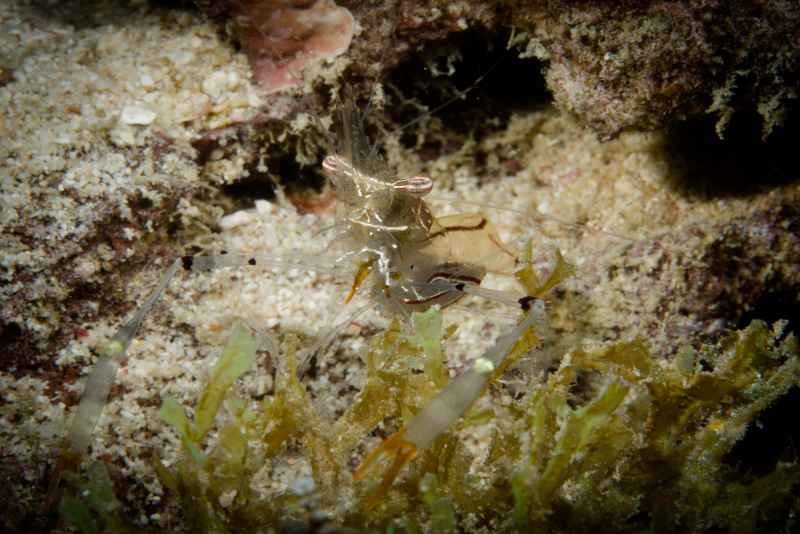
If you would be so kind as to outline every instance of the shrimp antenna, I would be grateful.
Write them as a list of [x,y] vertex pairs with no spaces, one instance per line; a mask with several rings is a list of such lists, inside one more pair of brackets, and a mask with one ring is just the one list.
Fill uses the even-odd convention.
[[498,63],[496,63],[480,76],[468,87],[464,90],[459,92],[448,100],[429,111],[420,115],[414,119],[404,124],[393,131],[392,133],[396,133],[400,132],[424,119],[426,117],[434,114],[455,102],[466,97],[467,94],[473,90],[497,67]]
[[[459,199],[457,203],[483,208],[515,214],[528,217],[535,221],[540,222],[552,221],[568,228],[578,231],[589,227],[585,224],[550,215],[546,215],[535,211],[521,210],[474,201]],[[592,228],[593,231],[624,241],[631,243],[637,242],[638,240],[630,236],[602,228]],[[440,202],[448,202],[448,199],[431,195],[429,199]]]
[[343,312],[344,317],[329,328],[327,332],[319,338],[317,342],[307,349],[302,351],[298,358],[297,369],[297,374],[298,380],[308,372],[312,357],[316,354],[318,357],[317,365],[319,365],[322,357],[341,331],[349,325],[365,312],[373,307],[372,303],[367,303],[347,313]]
[[78,465],[89,447],[91,436],[105,405],[111,388],[115,382],[120,360],[123,359],[136,333],[144,319],[159,300],[182,264],[179,260],[175,260],[161,278],[158,285],[129,320],[121,326],[103,348],[100,356],[95,363],[85,384],[79,404],[68,431],[63,449],[54,474],[51,480],[44,506],[49,508],[55,499],[63,472],[69,465]]
[[124,357],[135,335],[143,320],[158,301],[181,264],[176,259],[162,277],[158,285],[130,320],[123,324],[104,348],[89,377],[68,435],[68,441],[71,451],[78,454],[83,454],[88,447],[93,429],[97,422],[111,387],[115,380],[118,367],[118,361]]

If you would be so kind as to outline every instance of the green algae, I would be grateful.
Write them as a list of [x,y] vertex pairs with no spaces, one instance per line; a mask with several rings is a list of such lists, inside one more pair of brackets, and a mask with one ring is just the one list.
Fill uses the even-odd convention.
[[[271,527],[280,531],[297,521],[307,524],[321,519],[350,527],[418,531],[453,532],[486,524],[499,531],[572,531],[605,526],[619,531],[631,527],[662,532],[719,528],[745,532],[770,523],[785,507],[798,505],[791,489],[800,481],[796,458],[777,462],[772,472],[758,476],[735,469],[726,458],[760,414],[800,382],[800,353],[797,339],[781,321],[771,327],[758,320],[717,344],[682,348],[674,360],[654,360],[646,343],[638,340],[567,352],[541,379],[531,375],[523,397],[489,408],[474,406],[423,450],[392,463],[383,475],[362,480],[352,474],[352,459],[362,453],[364,440],[377,428],[405,430],[448,387],[445,342],[454,332],[443,327],[441,312],[433,308],[404,325],[396,321],[374,338],[363,356],[366,376],[355,402],[334,420],[324,417],[297,376],[297,340],[289,337],[282,348],[273,393],[254,403],[237,395],[233,384],[254,366],[258,345],[247,329],[237,325],[200,395],[192,419],[177,400],[164,395],[160,417],[178,433],[183,452],[178,462],[169,468],[154,458],[156,475],[171,496],[177,499],[191,529],[224,532]],[[83,481],[70,473],[68,480],[82,498],[66,495],[59,505],[61,515],[84,533],[125,528],[105,465],[96,462]],[[309,465],[310,477],[297,468],[285,488],[266,497],[254,489],[256,479],[273,463],[289,456]],[[530,295],[542,295],[571,274],[572,269],[558,254],[555,269],[542,281],[529,265],[516,276]],[[490,385],[540,341],[533,331],[517,328],[517,340],[503,363],[492,374]],[[483,428],[491,432],[484,449],[467,446],[466,436]]]
[[[177,432],[183,450],[179,460],[167,468],[156,455],[153,466],[162,485],[179,504],[190,528],[200,531],[227,532],[271,527],[279,531],[294,524],[328,521],[348,527],[419,531],[453,532],[491,525],[496,531],[570,531],[604,527],[620,530],[634,527],[662,532],[719,528],[746,531],[774,524],[781,511],[798,505],[792,489],[800,480],[795,457],[780,460],[769,473],[757,475],[739,470],[728,459],[734,446],[763,411],[800,383],[800,353],[797,339],[781,321],[771,327],[758,320],[717,344],[682,348],[674,360],[654,359],[646,342],[637,340],[566,352],[545,375],[529,375],[522,397],[498,404],[473,406],[447,430],[436,434],[429,446],[388,466],[383,476],[353,477],[353,460],[363,454],[366,439],[378,428],[399,435],[447,389],[446,341],[455,331],[444,327],[441,312],[433,308],[404,325],[396,321],[374,338],[363,356],[366,374],[356,399],[339,417],[324,416],[297,375],[297,340],[289,336],[278,355],[274,392],[255,402],[239,396],[234,385],[255,363],[258,345],[246,328],[236,326],[196,403],[193,419],[176,399],[164,395],[160,416]],[[76,491],[62,497],[60,515],[83,532],[122,531],[126,527],[105,466],[97,462],[82,480],[71,474],[66,479]],[[516,275],[530,296],[542,296],[572,274],[572,268],[558,253],[555,268],[541,280],[529,264]],[[494,381],[539,343],[539,332],[517,328],[517,342],[491,376],[489,391],[496,396],[501,390]],[[256,483],[289,457],[297,465],[282,488],[265,496]],[[470,433],[485,431],[491,437],[481,447],[467,445]]]
[[105,532],[116,534],[130,531],[127,522],[121,512],[123,507],[114,493],[113,484],[107,468],[103,462],[97,461],[91,463],[83,477],[71,473],[65,474],[65,479],[77,489],[76,496],[66,494],[59,502],[58,511],[61,517],[74,526],[82,533],[91,534]]
[[[769,472],[756,474],[738,468],[729,458],[735,446],[764,411],[800,383],[800,352],[797,339],[781,321],[771,327],[758,320],[714,345],[683,346],[674,360],[654,359],[646,342],[637,340],[569,351],[543,377],[529,376],[523,395],[512,401],[475,406],[400,471],[404,463],[389,477],[354,480],[352,466],[376,428],[383,433],[407,426],[449,382],[446,372],[446,342],[454,330],[444,328],[440,311],[432,309],[405,325],[395,322],[374,338],[363,356],[366,375],[354,403],[333,420],[323,415],[297,377],[297,339],[286,339],[280,356],[273,393],[256,402],[239,397],[233,384],[254,364],[257,345],[246,329],[237,326],[199,398],[192,420],[177,401],[165,395],[160,416],[176,430],[184,448],[179,462],[168,467],[154,458],[156,474],[170,496],[177,500],[191,529],[220,532],[290,528],[293,524],[331,521],[334,525],[401,532],[478,530],[488,525],[493,531],[550,531],[650,529],[657,532],[720,529],[745,532],[764,527],[784,528],[798,502],[792,490],[800,480],[796,456],[784,455]],[[94,491],[92,495],[106,495],[107,508],[66,495],[60,506],[62,516],[84,532],[97,531],[98,525],[121,524],[112,491]],[[571,268],[559,254],[555,270],[543,281],[528,267],[517,275],[530,295],[541,295],[571,273]],[[288,457],[299,466],[282,489],[267,495],[255,490],[257,482]],[[484,431],[491,437],[482,447],[468,446],[469,434]],[[516,363],[522,355],[512,351],[507,360]],[[522,346],[535,346],[536,338],[521,341]],[[502,389],[493,384],[489,390],[495,397]],[[79,490],[89,486],[70,480]]]
[[[743,492],[755,503],[763,503],[768,495],[785,495],[800,478],[796,464],[784,464],[765,478],[736,479],[740,475],[722,460],[761,412],[799,382],[800,370],[796,338],[791,334],[781,340],[780,326],[771,331],[764,322],[754,321],[748,328],[734,334],[718,347],[704,347],[700,353],[714,366],[712,371],[701,370],[699,362],[686,377],[686,363],[654,362],[643,342],[622,343],[594,352],[578,351],[566,357],[546,385],[530,397],[526,428],[529,438],[527,456],[512,480],[515,504],[514,515],[516,526],[535,524],[543,526],[564,522],[574,529],[606,523],[621,528],[627,519],[645,511],[657,532],[681,529],[703,530],[713,527],[740,529],[745,525],[755,526],[756,513],[748,506],[737,508]],[[592,372],[589,388],[577,400],[571,390],[578,374]],[[578,409],[569,406],[574,402],[584,402]]]
[[[740,472],[725,459],[760,413],[800,382],[800,353],[796,336],[784,332],[785,323],[767,324],[758,320],[716,345],[684,350],[676,361],[652,360],[645,342],[635,341],[568,353],[542,383],[533,383],[522,400],[488,411],[474,409],[419,456],[387,492],[377,509],[364,509],[362,499],[372,492],[370,484],[354,483],[348,463],[366,435],[382,421],[403,420],[420,410],[437,392],[439,369],[425,363],[446,337],[436,310],[414,320],[429,327],[406,332],[397,322],[375,338],[365,356],[368,377],[356,402],[332,424],[323,420],[297,378],[294,341],[287,341],[274,392],[256,404],[237,397],[231,385],[253,365],[257,344],[245,329],[237,327],[212,374],[191,420],[178,403],[166,396],[160,414],[178,433],[185,449],[181,461],[168,468],[156,460],[157,475],[170,494],[177,498],[192,529],[227,532],[245,529],[286,528],[291,521],[311,522],[312,518],[326,517],[353,528],[377,527],[398,532],[454,532],[465,528],[465,519],[503,531],[528,530],[568,531],[605,525],[615,530],[633,527],[663,532],[720,528],[743,532],[774,524],[776,515],[797,501],[791,490],[800,480],[796,459],[778,461],[773,470],[762,476]],[[68,478],[83,498],[68,496],[61,501],[60,514],[83,532],[120,529],[119,508],[104,464],[95,463],[84,481]],[[289,449],[309,459],[311,478],[265,500],[251,488],[257,471]],[[464,444],[463,434],[484,424],[493,429],[488,453],[480,457]]]

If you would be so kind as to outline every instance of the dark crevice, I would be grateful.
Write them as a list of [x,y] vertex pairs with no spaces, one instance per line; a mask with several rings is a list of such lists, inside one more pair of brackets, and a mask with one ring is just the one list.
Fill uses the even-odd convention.
[[669,158],[673,170],[672,184],[675,189],[687,196],[707,199],[751,196],[770,189],[793,183],[800,179],[796,156],[796,140],[800,135],[800,107],[796,106],[786,117],[785,126],[776,128],[766,140],[761,139],[763,118],[756,113],[740,112],[734,115],[724,132],[724,139],[720,139],[715,130],[716,116],[707,116],[676,124],[669,130],[664,150]]
[[762,294],[741,316],[736,329],[744,329],[754,320],[759,319],[771,324],[779,320],[787,321],[784,331],[784,335],[791,333],[798,334],[798,325],[800,325],[800,295],[796,289],[781,290],[778,288]]
[[257,172],[255,173],[250,173],[249,176],[242,178],[231,184],[227,184],[222,187],[222,193],[233,201],[234,210],[241,209],[251,208],[254,200],[263,199],[271,201],[275,199],[275,184],[269,176],[264,173]]
[[0,347],[4,347],[20,338],[22,335],[23,331],[19,324],[15,322],[9,322],[4,324],[0,325]]
[[797,461],[800,442],[800,426],[791,423],[800,406],[800,388],[793,386],[788,392],[761,413],[756,421],[749,426],[744,436],[723,458],[724,463],[733,466],[744,475],[762,477],[774,471],[778,461]]
[[[438,118],[441,130],[436,141],[428,140],[419,150],[437,155],[458,149],[469,136],[479,138],[504,129],[512,112],[525,109],[535,109],[551,101],[542,72],[542,63],[534,59],[519,59],[517,50],[506,49],[509,36],[508,32],[491,32],[480,27],[453,34],[446,39],[427,43],[421,51],[412,55],[393,69],[387,80],[392,103],[388,112],[395,124],[407,124],[425,113],[417,106],[421,105]],[[416,147],[418,130],[412,126],[406,129],[400,140],[409,148]]]
[[301,165],[297,162],[294,154],[284,154],[265,161],[253,161],[246,167],[247,175],[233,183],[222,187],[222,193],[233,203],[229,207],[232,211],[251,208],[255,200],[261,199],[271,201],[275,200],[277,184],[284,188],[284,192],[290,197],[303,195],[309,192],[318,193],[322,190],[325,184],[325,179],[320,171],[320,164],[308,166]]
[[282,156],[277,162],[277,173],[281,178],[289,195],[300,194],[310,190],[316,193],[320,193],[325,185],[325,177],[320,173],[322,156],[318,164],[311,166],[304,166],[299,164],[294,156],[290,154]]

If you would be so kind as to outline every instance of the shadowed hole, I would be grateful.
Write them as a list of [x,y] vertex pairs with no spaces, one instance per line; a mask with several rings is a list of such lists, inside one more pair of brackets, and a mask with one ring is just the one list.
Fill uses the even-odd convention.
[[800,408],[800,388],[793,386],[788,392],[761,413],[754,423],[750,424],[745,435],[723,458],[724,463],[733,466],[743,474],[759,477],[765,476],[774,470],[778,461],[796,461],[798,457],[798,446],[800,446],[800,427],[793,423],[796,414]]
[[[395,67],[387,80],[393,104],[388,111],[396,124],[405,124],[424,113],[409,101],[417,102],[430,110],[445,106],[434,113],[439,131],[435,137],[428,136],[420,149],[424,158],[426,152],[436,155],[457,150],[470,135],[478,139],[505,128],[512,112],[527,109],[535,109],[552,101],[542,73],[542,63],[534,59],[519,59],[517,49],[506,50],[509,34],[505,31],[494,33],[478,27],[453,34],[446,39],[427,43],[423,49]],[[416,147],[419,129],[411,126],[403,134],[400,141],[408,148]],[[466,97],[447,102],[468,90]],[[397,99],[391,88],[402,94],[402,100]]]

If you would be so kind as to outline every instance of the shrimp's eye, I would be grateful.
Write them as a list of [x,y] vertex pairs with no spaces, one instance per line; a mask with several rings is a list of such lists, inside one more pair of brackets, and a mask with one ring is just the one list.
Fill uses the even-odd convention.
[[397,180],[391,186],[397,191],[408,193],[414,195],[423,196],[429,193],[433,187],[433,183],[430,178],[423,176],[414,176],[410,178]]
[[338,170],[339,166],[339,158],[335,156],[328,156],[323,159],[322,166],[324,170],[331,174],[335,174]]
[[330,155],[325,157],[322,163],[322,167],[325,174],[331,181],[335,185],[337,185],[337,181],[341,174],[346,172],[347,166],[340,156],[336,155]]

